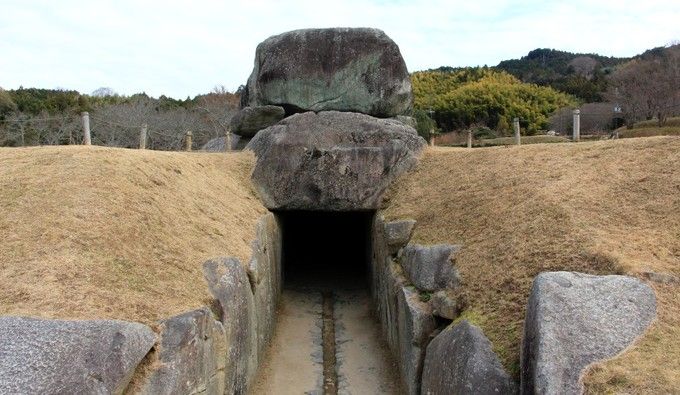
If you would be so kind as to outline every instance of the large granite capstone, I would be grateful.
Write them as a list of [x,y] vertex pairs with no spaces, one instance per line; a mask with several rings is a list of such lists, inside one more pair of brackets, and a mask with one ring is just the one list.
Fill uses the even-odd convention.
[[341,211],[378,209],[384,192],[393,180],[416,164],[419,152],[426,144],[413,128],[394,120],[376,118],[362,114],[329,111],[319,113],[307,112],[289,117],[275,125],[261,131],[252,139],[246,148],[254,151],[258,159],[252,177],[256,189],[265,206],[272,210],[332,210]]
[[409,112],[412,107],[411,81],[405,64],[397,45],[381,30],[366,28],[332,28],[328,29],[308,29],[292,31],[268,38],[257,47],[253,71],[248,81],[243,102],[249,106],[275,105],[284,107],[288,114],[307,111],[323,111],[332,110],[358,112],[384,118],[392,117]]

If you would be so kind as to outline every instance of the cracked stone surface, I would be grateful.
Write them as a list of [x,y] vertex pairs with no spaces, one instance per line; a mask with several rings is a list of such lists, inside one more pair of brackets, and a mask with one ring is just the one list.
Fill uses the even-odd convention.
[[379,208],[385,191],[392,181],[415,165],[425,142],[414,129],[394,120],[380,119],[361,114],[329,111],[316,114],[312,112],[293,115],[270,127],[259,132],[246,147],[256,153],[257,161],[252,177],[256,189],[266,207],[273,210],[367,210]]
[[656,301],[654,291],[647,285],[633,277],[614,275],[598,276],[572,272],[544,272],[535,278],[527,307],[521,361],[521,392],[525,394],[578,394],[584,392],[580,378],[587,366],[597,361],[613,357],[625,349],[649,326],[656,315]]
[[34,394],[78,394],[85,393],[98,394],[121,393],[127,386],[136,368],[155,343],[155,334],[150,328],[142,324],[115,320],[54,320],[7,316],[2,316],[0,320],[0,393],[5,394],[29,393]]
[[250,106],[275,105],[284,107],[288,114],[307,111],[324,111],[333,110],[362,113],[384,118],[392,117],[407,113],[412,107],[411,83],[407,68],[397,45],[381,30],[366,28],[332,28],[296,30],[268,38],[257,46],[254,68],[248,81],[242,104]]

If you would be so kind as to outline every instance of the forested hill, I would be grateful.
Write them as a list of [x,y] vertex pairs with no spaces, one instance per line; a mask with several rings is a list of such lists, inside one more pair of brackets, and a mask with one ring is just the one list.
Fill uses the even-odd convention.
[[603,101],[603,95],[607,87],[606,75],[612,72],[615,66],[627,62],[632,58],[624,58],[608,57],[595,54],[589,54],[573,53],[551,49],[542,48],[533,50],[521,58],[501,61],[495,68],[508,72],[524,82],[547,86],[573,95],[587,102]]

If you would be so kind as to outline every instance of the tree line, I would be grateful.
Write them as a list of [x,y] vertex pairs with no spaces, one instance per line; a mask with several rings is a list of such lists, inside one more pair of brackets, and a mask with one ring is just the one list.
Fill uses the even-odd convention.
[[513,118],[519,118],[523,133],[531,135],[545,129],[557,129],[563,132],[571,131],[571,111],[578,106],[582,109],[581,126],[584,131],[606,131],[619,126],[623,119],[629,126],[641,120],[657,119],[659,127],[663,125],[668,117],[680,114],[680,44],[653,49],[633,58],[611,58],[590,54],[572,54],[567,52],[543,49],[533,51],[522,59],[501,62],[497,67],[477,67],[457,68],[447,67],[412,73],[415,115],[418,120],[430,118],[436,122],[436,128],[429,125],[418,130],[426,137],[432,129],[445,132],[468,129],[493,129],[495,136],[509,134]]
[[[619,126],[615,121],[621,116],[629,126],[641,120],[657,119],[659,127],[663,125],[668,117],[680,114],[680,44],[652,49],[632,59],[604,57],[590,54],[572,54],[561,51],[538,49],[521,59],[502,62],[496,67],[441,68],[411,73],[414,98],[414,116],[420,134],[428,138],[432,130],[445,132],[469,129],[494,131],[493,136],[510,135],[514,118],[519,118],[523,134],[534,134],[550,128],[568,132],[571,128],[571,110],[577,106],[582,108],[581,130],[601,130]],[[164,150],[175,150],[181,148],[186,130],[192,130],[195,147],[226,133],[229,121],[239,108],[240,92],[229,92],[223,87],[216,87],[211,93],[181,100],[165,97],[153,98],[143,93],[130,96],[120,96],[108,88],[101,88],[89,95],[70,90],[24,89],[0,90],[0,146],[79,144],[82,137],[79,113],[90,111],[93,144],[134,148],[139,144],[139,130],[144,123],[148,125],[148,148]]]
[[548,117],[559,108],[577,104],[576,98],[552,88],[525,83],[506,72],[486,67],[441,69],[413,73],[412,78],[414,97],[414,107],[417,112],[430,112],[439,129],[445,131],[465,129],[474,126],[485,126],[506,134],[510,134],[513,118],[519,118],[524,134],[533,134],[548,127]]
[[16,146],[78,144],[83,140],[80,113],[86,111],[90,113],[92,140],[94,144],[118,147],[134,148],[138,146],[141,126],[146,124],[148,128],[148,148],[163,150],[175,150],[181,148],[186,131],[192,131],[194,146],[199,147],[211,139],[225,134],[228,127],[228,122],[238,109],[238,94],[230,92],[223,87],[216,87],[212,92],[183,100],[179,100],[163,96],[154,99],[143,93],[130,96],[121,96],[107,88],[101,88],[89,95],[70,90],[25,88],[13,90],[0,90],[0,146]]

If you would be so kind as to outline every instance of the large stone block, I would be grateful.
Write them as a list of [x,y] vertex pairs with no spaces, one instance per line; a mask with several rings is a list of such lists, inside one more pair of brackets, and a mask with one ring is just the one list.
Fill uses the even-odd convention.
[[259,131],[277,123],[284,118],[285,112],[283,108],[279,106],[266,105],[266,106],[245,107],[238,112],[230,121],[230,128],[232,132],[238,135],[246,137],[252,137]]
[[598,276],[569,272],[545,272],[535,278],[528,303],[521,359],[521,394],[578,394],[584,392],[580,378],[585,368],[592,363],[615,356],[631,344],[651,323],[656,313],[656,301],[653,289],[635,278],[615,275]]
[[272,105],[283,106],[289,114],[294,112],[335,110],[362,113],[385,118],[407,113],[412,109],[412,98],[410,77],[398,47],[385,33],[377,29],[359,28],[336,28],[332,29],[309,29],[292,31],[271,37],[258,45],[253,70],[247,84],[245,101],[251,106]]
[[386,222],[384,225],[384,237],[390,254],[396,254],[399,250],[407,245],[411,238],[416,222],[415,220],[409,219],[403,220]]
[[[201,151],[212,152],[226,152],[226,137],[217,137],[210,140],[205,144],[201,147]],[[236,135],[232,133],[230,140],[231,146],[231,150],[237,150],[241,142],[241,136]]]
[[432,292],[445,289],[451,289],[457,287],[459,283],[459,276],[457,270],[454,265],[452,259],[454,255],[461,247],[457,246],[444,244],[439,245],[425,246],[412,244],[405,247],[401,257],[400,262],[412,283],[420,290]]
[[4,316],[0,318],[0,394],[99,394],[122,393],[128,385],[136,368],[155,343],[155,335],[150,328],[142,324],[115,320],[80,320],[76,321],[40,319]]
[[431,335],[436,328],[436,323],[428,304],[421,302],[418,293],[407,288],[403,288],[398,297],[398,318],[399,352],[397,356],[405,389],[411,395],[420,395],[422,369],[426,349]]
[[245,393],[255,374],[258,364],[257,327],[257,321],[254,302],[254,298],[248,276],[238,259],[234,258],[217,258],[205,262],[203,266],[204,276],[212,294],[219,303],[228,346],[227,351],[227,359],[225,389],[227,393],[241,394]]
[[256,238],[252,243],[253,253],[247,270],[254,296],[254,304],[256,313],[258,354],[258,358],[263,357],[264,352],[273,335],[277,308],[279,304],[282,287],[281,244],[281,237],[275,216],[270,213],[261,218],[256,227]]
[[212,311],[205,307],[175,316],[161,322],[159,327],[161,332],[159,346],[157,350],[158,360],[156,364],[157,368],[152,371],[141,386],[140,394],[195,394],[199,393],[214,394],[225,394],[225,371],[227,355],[227,348],[225,332],[222,324],[213,318]]
[[393,120],[379,119],[361,114],[330,111],[317,114],[310,112],[291,116],[271,127],[260,131],[248,144],[247,149],[252,149],[258,157],[252,178],[257,191],[266,207],[270,209],[333,210],[369,210],[379,208],[383,194],[391,182],[397,177],[414,166],[420,151],[425,145],[424,140],[411,128]]
[[449,326],[435,337],[428,345],[423,369],[421,394],[426,395],[447,395],[451,394],[490,395],[513,394],[518,390],[509,376],[504,370],[497,356],[492,350],[491,344],[480,329],[464,320],[457,324]]

